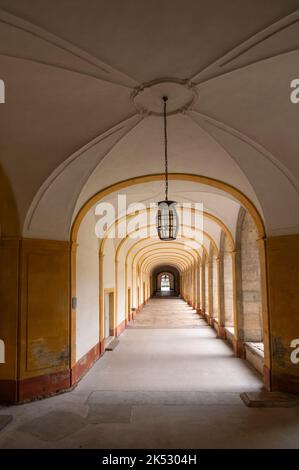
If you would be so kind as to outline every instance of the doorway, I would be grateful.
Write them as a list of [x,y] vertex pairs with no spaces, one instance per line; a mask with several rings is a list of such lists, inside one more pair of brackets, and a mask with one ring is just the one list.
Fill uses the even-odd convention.
[[170,290],[170,278],[168,274],[166,274],[161,277],[160,286],[160,290],[165,292],[169,292]]
[[105,343],[105,347],[109,346],[108,345],[114,337],[115,336],[114,313],[114,289],[105,289],[104,294],[104,331]]

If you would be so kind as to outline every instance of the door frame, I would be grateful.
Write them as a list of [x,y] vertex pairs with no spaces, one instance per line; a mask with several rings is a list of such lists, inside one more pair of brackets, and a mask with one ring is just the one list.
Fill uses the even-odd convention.
[[[109,296],[109,313],[110,319],[111,321],[110,303],[110,294],[113,294],[113,312],[112,319],[113,317],[112,325],[110,321],[109,328],[109,336],[115,336],[115,300],[114,302],[115,294],[115,289],[113,288],[105,288],[104,291],[104,340],[107,340],[106,336],[106,294],[108,294]],[[111,330],[113,331],[113,335],[110,334]]]

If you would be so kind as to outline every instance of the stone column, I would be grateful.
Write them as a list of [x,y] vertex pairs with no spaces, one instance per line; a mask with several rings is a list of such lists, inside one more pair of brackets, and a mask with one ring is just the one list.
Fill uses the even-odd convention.
[[221,253],[217,258],[217,273],[218,281],[217,279],[218,291],[218,337],[221,338],[225,339],[224,317],[224,300],[223,295],[224,297],[223,286],[223,274],[222,257]]

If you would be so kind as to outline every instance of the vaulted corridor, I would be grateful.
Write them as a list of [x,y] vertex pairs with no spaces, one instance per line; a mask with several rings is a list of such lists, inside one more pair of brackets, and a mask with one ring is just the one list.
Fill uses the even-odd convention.
[[[245,361],[235,357],[231,349],[225,341],[216,338],[215,332],[181,299],[159,299],[153,298],[141,311],[123,334],[117,347],[103,356],[71,392],[43,400],[1,410],[1,414],[10,415],[14,420],[0,433],[0,447],[11,448],[25,447],[42,448],[172,448],[181,446],[185,448],[206,447],[279,447],[298,446],[295,437],[299,430],[299,409],[250,409],[243,404],[239,396],[240,392],[261,390],[262,381]],[[278,424],[284,427],[284,436],[279,432]]]
[[0,448],[182,449],[229,448],[299,448],[299,137],[299,0],[225,0],[156,1],[137,0],[0,0]]

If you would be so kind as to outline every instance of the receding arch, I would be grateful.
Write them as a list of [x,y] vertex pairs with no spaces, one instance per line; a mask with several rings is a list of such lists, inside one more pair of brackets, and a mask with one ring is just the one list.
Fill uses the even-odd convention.
[[[182,252],[185,257],[189,257],[190,255],[189,251],[180,249],[178,249],[178,245],[181,246],[185,246],[183,242],[178,239],[177,241],[169,243],[162,244],[158,241],[144,246],[135,254],[132,260],[131,282],[132,288],[131,294],[133,295],[133,275],[135,259],[141,251],[146,250],[153,246],[157,247],[154,252],[161,251],[162,254],[168,248],[172,254],[174,245],[178,251]],[[138,241],[134,244],[130,248],[127,253],[125,263],[125,268],[126,270],[127,260],[130,253],[137,245],[145,242],[151,238],[149,237]],[[196,257],[200,256],[196,249],[193,248],[192,251],[195,255],[195,259],[193,255],[193,259],[195,262]],[[125,269],[125,290],[127,293],[127,275]],[[125,302],[126,304],[126,312],[127,310],[127,304],[128,302],[126,298]],[[186,239],[182,236],[182,240]],[[189,242],[191,239],[187,239]]]
[[[255,221],[260,238],[262,238],[266,235],[264,222],[258,210],[248,197],[238,189],[231,185],[222,181],[205,176],[185,173],[169,173],[169,180],[176,180],[194,182],[205,184],[221,190],[231,195],[242,205],[247,209]],[[132,178],[116,183],[105,188],[93,195],[90,199],[86,201],[77,214],[73,222],[71,230],[71,241],[76,242],[78,230],[82,220],[87,212],[99,201],[106,196],[116,191],[138,184],[156,181],[164,180],[165,175],[160,173],[159,174],[145,175]]]
[[147,258],[143,259],[140,264],[139,266],[140,270],[143,267],[146,271],[150,264],[153,259],[157,259],[165,257],[165,259],[169,258],[170,259],[177,259],[182,261],[182,264],[186,269],[193,264],[187,261],[186,262],[183,254],[175,253],[174,254],[171,250],[167,251],[161,251],[161,253],[160,253],[155,250],[155,253],[154,253]]
[[[115,290],[116,288],[115,297],[115,310],[116,314],[115,315],[117,319],[118,303],[118,256],[122,247],[130,237],[133,234],[139,231],[152,227],[152,225],[147,225],[139,227],[138,228],[133,230],[129,233],[127,234],[125,238],[122,239],[118,245],[115,252]],[[185,237],[181,237],[182,240],[197,241],[192,238]],[[102,273],[103,269],[101,261],[100,272]],[[196,242],[204,249],[205,249],[203,245],[200,244],[200,242]],[[191,249],[190,251],[196,251],[195,249]],[[148,237],[144,237],[143,239],[150,238]],[[194,229],[195,231],[199,231],[200,230]],[[102,285],[100,291],[102,292]],[[102,260],[102,256],[100,259]],[[103,309],[103,307],[100,308]],[[194,227],[189,227],[192,228]]]
[[[168,261],[181,271],[182,278],[186,287],[186,297],[190,299],[192,304],[197,307],[200,290],[198,284],[201,276],[195,266],[203,266],[199,258],[192,263],[186,264],[186,255],[182,261],[181,256],[168,253],[163,255],[162,250],[156,259],[154,255],[145,261],[142,259],[138,261],[137,269],[145,270],[149,277],[151,269],[159,263]],[[180,181],[193,182],[209,185],[227,193],[248,210],[252,217],[257,228],[258,237],[261,242],[259,245],[262,256],[264,256],[264,245],[263,241],[265,234],[264,224],[261,216],[254,205],[247,197],[238,190],[227,184],[220,181],[197,175],[174,173],[170,175],[170,179]],[[160,181],[164,178],[164,174],[156,174],[137,177],[114,184],[97,193],[85,203],[78,213],[74,220],[71,233],[72,249],[72,277],[74,281],[72,284],[72,292],[75,297],[75,273],[73,267],[73,262],[76,258],[76,247],[78,228],[85,215],[100,199],[119,190],[132,186],[153,181]],[[225,234],[228,245],[227,248],[234,257],[235,241],[230,231],[232,224],[229,224],[230,230],[227,226],[222,220],[207,211],[203,215],[219,226],[213,231],[213,225],[208,225],[210,231],[214,234],[220,233],[219,229]],[[209,247],[213,246],[213,259],[219,260],[219,249],[217,244],[209,233],[205,233],[205,242],[198,251],[198,257],[203,253],[209,261]],[[118,307],[117,303],[118,271],[117,262],[123,264],[123,254],[121,258],[119,256],[127,238],[121,240],[116,244],[114,256],[115,264],[115,278],[114,285],[116,289],[115,306],[117,310]],[[127,277],[127,261],[129,258],[128,252],[135,250],[135,246],[125,247],[125,266],[121,268],[121,276],[123,276],[123,271]],[[103,254],[107,237],[104,237],[100,244],[100,261]],[[110,229],[120,223],[127,216],[121,216],[112,223]],[[192,292],[187,290],[189,282],[194,286],[196,281],[196,288],[192,287]],[[215,268],[212,272],[218,273],[218,263],[213,260]],[[127,311],[126,301],[122,299],[120,308],[121,312],[125,301],[125,311]],[[146,253],[149,249],[146,244],[140,251]],[[264,305],[263,313],[267,315],[267,305]],[[266,280],[266,271],[264,266],[263,276]],[[145,226],[139,226],[138,230],[145,229]],[[138,212],[128,216],[134,217],[139,213]],[[208,284],[208,288],[211,289],[211,279]],[[128,294],[126,286],[125,293],[125,299]],[[267,292],[264,298],[267,302]],[[137,241],[143,243],[144,239]],[[134,257],[138,257],[135,252]],[[145,209],[146,212],[151,209]],[[103,271],[100,276],[103,277]],[[196,237],[192,240],[196,241]]]
[[173,287],[173,294],[177,296],[180,292],[180,272],[178,268],[171,266],[167,264],[161,264],[151,270],[150,274],[152,282],[151,283],[151,295],[155,294],[158,290],[159,286],[159,276],[163,275],[163,273],[168,273],[172,275],[172,280],[173,284],[172,285],[170,280],[170,287]]
[[[233,250],[235,245],[233,237],[231,232],[225,223],[218,217],[204,210],[200,212],[198,209],[190,207],[185,210],[189,210],[193,214],[201,214],[208,219],[216,223],[220,228],[226,234],[231,245],[231,249]],[[151,208],[147,208],[142,210],[139,210],[131,214],[125,215],[115,219],[107,229],[105,235],[102,240],[100,246],[100,250],[102,251],[104,250],[105,242],[113,229],[119,224],[126,220],[129,220],[137,216],[146,212],[152,212],[156,209]],[[203,234],[207,235],[210,239],[214,246],[218,253],[218,248],[214,240],[206,233],[208,232],[203,231]],[[183,227],[188,227],[185,223]],[[192,225],[190,228],[194,228]]]

